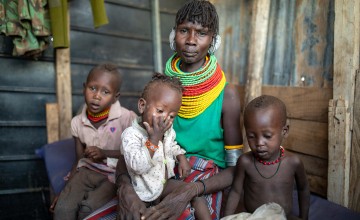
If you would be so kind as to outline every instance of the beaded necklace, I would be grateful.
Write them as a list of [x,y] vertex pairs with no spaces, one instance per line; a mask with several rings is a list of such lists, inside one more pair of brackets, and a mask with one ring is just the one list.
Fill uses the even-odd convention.
[[95,113],[91,113],[87,108],[87,117],[90,121],[95,123],[105,119],[108,118],[109,115],[110,107],[108,108],[103,111],[99,113],[93,114]]
[[277,169],[276,170],[274,174],[268,177],[265,176],[261,174],[261,173],[258,168],[256,164],[255,159],[253,160],[254,162],[255,169],[256,169],[260,176],[266,179],[270,179],[275,176],[278,172],[280,167],[281,161],[281,159],[284,155],[284,148],[282,147],[280,147],[280,154],[277,160],[270,162],[266,162],[261,160],[260,158],[256,157],[256,160],[263,164],[264,165],[272,165],[278,163]]
[[281,145],[280,148],[280,154],[278,158],[274,161],[270,162],[267,162],[262,160],[258,157],[255,158],[261,163],[265,165],[270,165],[275,164],[279,162],[280,162],[281,159],[284,155],[284,149]]
[[182,100],[182,105],[178,113],[180,117],[185,118],[193,118],[199,115],[209,107],[213,101],[217,98],[222,91],[225,86],[226,82],[225,75],[217,61],[215,55],[210,55],[206,56],[205,63],[202,68],[197,71],[191,72],[184,72],[180,70],[181,59],[175,54],[167,61],[166,66],[165,74],[171,76],[179,78],[183,85],[184,89]]

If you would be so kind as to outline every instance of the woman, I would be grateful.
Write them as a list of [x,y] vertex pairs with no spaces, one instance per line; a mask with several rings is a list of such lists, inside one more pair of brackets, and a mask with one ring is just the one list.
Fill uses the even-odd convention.
[[[177,13],[174,28],[169,37],[171,48],[176,52],[167,62],[165,74],[172,76],[179,77],[185,88],[182,105],[178,116],[174,121],[174,127],[179,145],[187,151],[186,155],[189,161],[193,165],[190,175],[185,181],[190,183],[178,188],[165,198],[156,206],[146,209],[134,193],[125,169],[123,161],[119,160],[117,172],[117,180],[119,200],[119,219],[140,219],[140,215],[145,219],[163,219],[188,218],[191,214],[187,212],[187,207],[190,201],[197,196],[205,196],[209,202],[208,206],[213,219],[219,219],[222,196],[222,191],[231,185],[233,178],[234,166],[242,148],[242,137],[240,127],[240,101],[238,90],[232,85],[226,83],[225,76],[213,54],[220,44],[218,15],[215,8],[210,2],[201,0],[193,0],[184,5]],[[229,152],[232,159],[227,161],[226,156]],[[228,167],[226,162],[233,165]]]

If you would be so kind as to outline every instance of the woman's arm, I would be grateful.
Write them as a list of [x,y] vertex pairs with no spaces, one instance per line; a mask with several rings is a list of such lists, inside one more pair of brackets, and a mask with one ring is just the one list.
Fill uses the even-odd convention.
[[243,186],[244,182],[245,174],[245,170],[244,168],[246,163],[244,162],[245,160],[245,155],[242,155],[238,160],[237,162],[234,180],[232,184],[230,192],[228,196],[224,213],[224,216],[229,216],[227,215],[235,214],[237,208],[239,204],[240,202],[242,206],[241,208],[244,209],[242,199]]
[[224,141],[225,145],[239,145],[243,144],[243,141],[241,129],[241,114],[242,114],[241,110],[240,95],[238,90],[236,86],[228,83],[226,87],[225,87],[223,104],[222,109],[222,126],[224,130]]
[[123,156],[120,156],[116,167],[116,185],[118,188],[117,192],[119,204],[118,202],[118,214],[117,219],[140,219],[141,215],[145,212],[146,208],[144,203],[140,199],[136,193],[131,183],[131,180],[126,167],[125,161]]

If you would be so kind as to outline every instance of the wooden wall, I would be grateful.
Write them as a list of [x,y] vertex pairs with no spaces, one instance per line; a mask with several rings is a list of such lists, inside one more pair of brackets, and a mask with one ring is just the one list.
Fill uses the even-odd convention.
[[[288,105],[290,124],[291,122],[290,135],[283,145],[288,149],[298,154],[304,162],[310,183],[311,191],[323,196],[327,196],[328,142],[328,103],[332,96],[333,57],[334,39],[333,34],[335,14],[334,9],[334,1],[298,0],[294,1],[280,0],[272,0],[267,10],[268,18],[261,25],[267,27],[266,39],[264,51],[257,47],[251,48],[261,36],[257,33],[252,37],[256,25],[252,19],[257,13],[255,7],[260,1],[222,1],[212,0],[218,8],[220,16],[221,37],[226,40],[216,55],[224,68],[228,81],[241,85],[243,96],[245,83],[249,87],[249,81],[260,80],[261,88],[255,86],[259,94],[268,94],[280,97]],[[255,76],[254,67],[263,66],[262,72]],[[257,61],[253,67],[251,61],[263,56],[263,60]],[[262,11],[263,19],[267,16]],[[251,53],[252,48],[256,53]],[[244,106],[246,101],[244,96]]]
[[[55,56],[51,45],[38,60],[12,56],[12,39],[0,34],[0,98],[2,107],[0,125],[0,167],[2,171],[0,183],[0,214],[2,219],[51,219],[48,212],[49,202],[49,184],[43,160],[35,154],[35,150],[41,147],[47,143],[46,119],[46,103],[57,103],[56,87]],[[150,79],[154,69],[153,62],[151,11],[150,0],[136,0],[132,1],[118,0],[105,0],[105,5],[110,24],[94,29],[90,4],[88,0],[68,1],[70,20],[70,52],[71,86],[69,85],[71,92],[72,114],[74,116],[83,103],[82,86],[88,72],[93,66],[102,62],[110,61],[119,65],[124,80],[121,90],[121,104],[130,109],[137,111],[136,103],[140,92],[145,84]],[[160,0],[160,15],[163,63],[172,53],[168,45],[168,35],[174,24],[174,19],[177,9],[183,4],[185,0],[176,0],[172,1]]]
[[[291,150],[299,154],[305,163],[312,191],[328,198],[329,200],[360,212],[359,192],[359,152],[357,112],[358,100],[357,95],[359,72],[359,2],[355,0],[347,1],[336,1],[298,0],[294,1],[280,0],[271,0],[270,6],[267,11],[258,14],[256,6],[260,5],[264,6],[269,3],[260,0],[250,1],[239,1],[231,0],[227,1],[211,0],[217,5],[220,16],[221,35],[226,41],[217,54],[218,59],[225,70],[228,81],[248,87],[245,93],[256,91],[256,95],[265,94],[275,94],[290,103],[296,114],[290,117],[292,126],[290,136],[285,142]],[[265,52],[263,47],[254,46],[263,35],[259,35],[256,31],[257,24],[267,28],[267,40]],[[264,20],[260,25],[251,18],[259,15]],[[267,86],[291,86],[287,88],[268,89]],[[262,72],[254,71],[254,66],[262,68]],[[244,103],[248,101],[248,94],[242,94],[246,96]],[[297,106],[298,98],[303,101]],[[256,63],[252,65],[254,59],[258,59]],[[322,110],[315,113],[315,109]]]

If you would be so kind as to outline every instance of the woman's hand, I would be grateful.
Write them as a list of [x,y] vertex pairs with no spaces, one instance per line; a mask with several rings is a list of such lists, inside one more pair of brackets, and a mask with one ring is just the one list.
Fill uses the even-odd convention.
[[142,214],[145,213],[146,207],[144,203],[140,200],[138,196],[134,190],[132,184],[123,182],[119,187],[118,190],[118,201],[119,201],[117,209],[118,213],[117,218],[119,220],[139,220]]
[[173,219],[177,219],[184,211],[192,198],[196,196],[196,186],[192,183],[187,184],[182,185],[184,186],[179,187],[171,193],[164,198],[158,205],[148,208],[142,217],[142,219],[151,220]]

